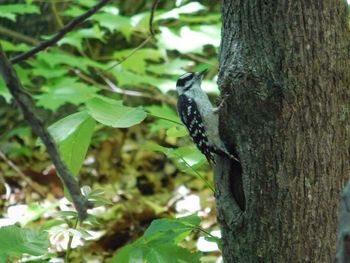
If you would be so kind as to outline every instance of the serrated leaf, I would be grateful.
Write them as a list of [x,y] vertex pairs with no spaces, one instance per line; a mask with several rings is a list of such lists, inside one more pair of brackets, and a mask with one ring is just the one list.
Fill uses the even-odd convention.
[[83,50],[83,46],[82,44],[84,39],[97,39],[103,42],[104,42],[104,32],[100,30],[100,28],[96,25],[91,28],[76,30],[77,31],[72,31],[59,41],[58,40],[58,45],[68,44],[69,45],[73,46],[82,51]]
[[111,32],[118,31],[122,33],[129,42],[132,31],[131,18],[123,16],[118,14],[104,13],[100,13],[93,16],[92,19],[99,23],[100,26],[106,28]]
[[1,253],[7,256],[15,256],[20,257],[24,252],[31,255],[38,256],[46,253],[48,249],[49,244],[48,237],[47,233],[43,231],[25,228],[21,228],[16,225],[0,227],[0,235]]
[[88,112],[95,120],[105,125],[113,127],[122,128],[126,128],[138,124],[144,120],[147,115],[145,111],[140,107],[135,108],[122,105],[122,101],[118,101],[110,99],[106,97],[99,96],[95,96],[95,97],[87,101],[86,104]]
[[4,5],[0,5],[0,17],[10,19],[8,20],[16,21],[16,16],[19,14],[31,14],[35,13],[39,14],[40,12],[38,6],[29,4],[8,4]]
[[28,50],[30,47],[26,44],[22,43],[18,44],[19,43],[14,44],[10,42],[5,40],[2,40],[0,41],[2,46],[5,51],[19,51],[23,52]]
[[107,66],[92,60],[86,57],[80,57],[70,54],[60,51],[62,50],[52,48],[45,52],[39,52],[37,55],[37,60],[35,60],[30,64],[34,67],[36,67],[36,64],[42,62],[46,63],[47,66],[53,68],[57,67],[59,65],[67,65],[71,67],[75,67],[80,69],[85,72],[87,72],[88,67],[95,67],[100,69],[104,69],[108,67]]
[[94,132],[95,122],[89,115],[86,111],[82,111],[68,116],[60,120],[49,127],[49,131],[55,140],[58,145],[60,153],[67,167],[73,175],[77,175],[85,158],[86,153],[90,143],[93,132]]

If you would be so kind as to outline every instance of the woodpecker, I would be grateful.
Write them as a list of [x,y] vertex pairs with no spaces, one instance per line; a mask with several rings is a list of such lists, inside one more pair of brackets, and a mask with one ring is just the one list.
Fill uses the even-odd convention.
[[218,112],[225,100],[225,98],[219,106],[214,109],[207,95],[201,88],[201,82],[203,76],[207,70],[206,69],[200,72],[188,72],[179,77],[176,84],[176,88],[178,93],[177,110],[179,117],[186,127],[193,141],[197,147],[205,156],[209,163],[215,164],[215,154],[228,159],[231,164],[230,166],[234,177],[230,179],[233,184],[231,188],[232,193],[242,211],[245,210],[245,199],[242,186],[242,169],[238,157],[230,153],[221,139],[219,135],[219,123]]

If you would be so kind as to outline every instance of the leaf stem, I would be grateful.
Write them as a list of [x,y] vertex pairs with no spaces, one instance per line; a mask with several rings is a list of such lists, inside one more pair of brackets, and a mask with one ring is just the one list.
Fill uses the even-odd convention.
[[174,123],[182,126],[183,124],[177,121],[173,120],[163,117],[162,117],[155,115],[152,114],[147,111],[147,114],[150,116],[161,119],[166,120],[170,122],[173,122]]
[[215,191],[213,187],[209,182],[207,179],[206,179],[197,171],[181,156],[176,153],[174,154],[183,161],[187,167],[189,167],[198,177],[204,181],[207,186],[211,189],[214,194],[215,192]]
[[[65,255],[65,259],[64,261],[65,263],[69,263],[69,257],[71,250],[72,241],[74,236],[70,233],[69,234],[69,238],[67,246],[66,254]],[[78,225],[79,222],[79,218],[76,218],[75,223],[74,221],[73,229],[76,229]]]

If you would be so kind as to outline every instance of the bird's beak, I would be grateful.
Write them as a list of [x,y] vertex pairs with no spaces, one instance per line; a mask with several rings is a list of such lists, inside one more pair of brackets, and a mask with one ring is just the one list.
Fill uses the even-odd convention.
[[198,78],[202,78],[204,74],[209,70],[207,68],[197,73],[198,75],[197,76]]

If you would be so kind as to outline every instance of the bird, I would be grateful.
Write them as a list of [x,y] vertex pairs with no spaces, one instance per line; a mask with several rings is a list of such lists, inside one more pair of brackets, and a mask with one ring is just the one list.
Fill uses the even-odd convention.
[[179,77],[176,83],[176,89],[178,94],[177,105],[177,110],[179,117],[188,130],[190,136],[197,147],[205,156],[209,163],[216,164],[215,155],[226,158],[230,161],[230,169],[233,174],[231,175],[230,180],[232,183],[231,191],[238,205],[243,212],[245,209],[245,198],[242,185],[242,168],[237,154],[229,152],[222,140],[221,140],[219,132],[219,119],[218,112],[225,102],[225,98],[218,107],[213,107],[206,93],[202,90],[201,85],[202,79],[207,70],[207,68],[199,72],[189,72],[185,73]]

